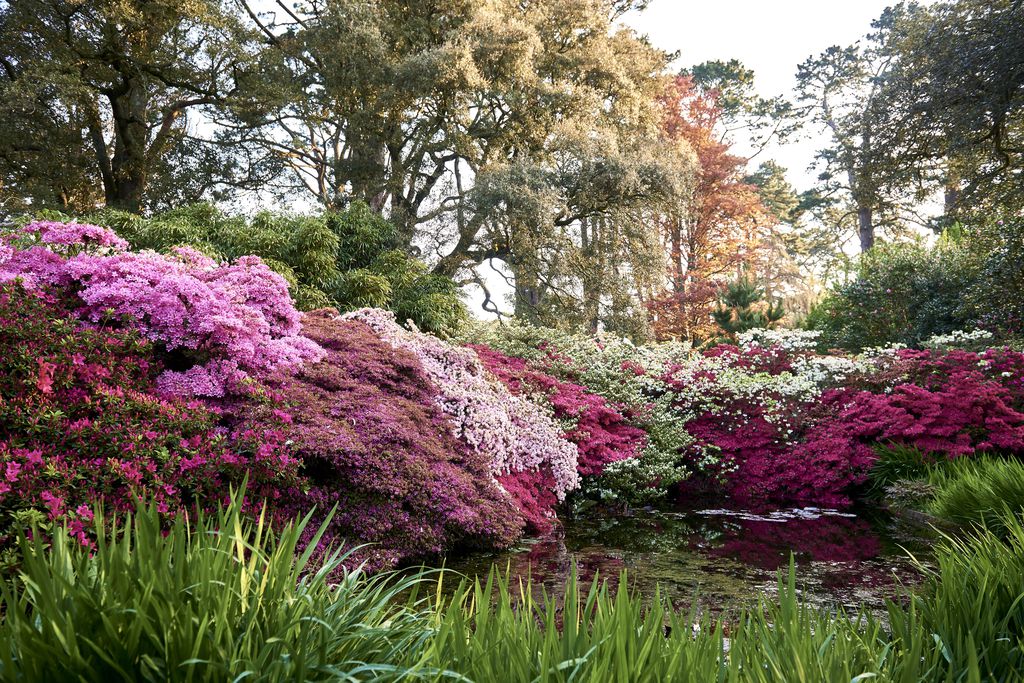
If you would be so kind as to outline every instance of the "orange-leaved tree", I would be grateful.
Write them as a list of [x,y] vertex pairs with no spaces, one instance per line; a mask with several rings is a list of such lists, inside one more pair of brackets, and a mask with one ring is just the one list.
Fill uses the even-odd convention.
[[691,201],[660,217],[664,246],[669,259],[666,289],[648,302],[654,334],[661,339],[680,339],[698,342],[712,337],[717,330],[711,312],[722,287],[744,269],[757,273],[766,255],[767,244],[778,221],[762,202],[757,186],[745,181],[745,172],[748,159],[735,153],[727,137],[719,89],[703,87],[692,76],[684,74],[675,78],[662,98],[665,133],[673,140],[685,140],[693,149],[699,161],[699,170]]

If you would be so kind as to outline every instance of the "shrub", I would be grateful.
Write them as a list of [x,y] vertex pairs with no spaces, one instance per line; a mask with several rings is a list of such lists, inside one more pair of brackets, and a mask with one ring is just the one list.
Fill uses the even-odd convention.
[[854,351],[898,342],[914,346],[935,335],[945,335],[958,330],[985,329],[1004,339],[1024,333],[1024,298],[1020,284],[1024,279],[1024,265],[1018,257],[1024,247],[1024,221],[1018,216],[965,228],[957,226],[948,229],[935,247],[929,248],[919,244],[879,245],[861,257],[855,277],[851,281],[835,286],[811,313],[807,322],[810,327],[822,331],[825,348],[838,347]]
[[979,258],[961,241],[947,240],[933,249],[917,244],[879,245],[861,257],[854,279],[833,289],[811,314],[809,323],[822,331],[824,343],[829,347],[840,347],[854,351],[895,342],[913,345],[931,336],[973,327],[959,309],[962,291],[974,280]]
[[136,248],[167,252],[177,246],[190,245],[216,258],[229,261],[256,254],[285,278],[300,310],[309,310],[329,306],[352,311],[369,305],[394,311],[401,322],[410,319],[421,329],[444,335],[454,333],[468,317],[454,281],[429,273],[424,265],[405,252],[396,228],[361,202],[354,202],[346,211],[307,216],[263,211],[250,218],[226,215],[212,205],[202,204],[167,211],[149,218],[108,210],[89,218],[116,230]]
[[217,396],[244,391],[243,380],[319,359],[323,351],[299,334],[299,315],[290,300],[284,280],[255,257],[243,257],[231,264],[219,265],[192,249],[179,249],[171,256],[123,251],[124,241],[100,227],[53,223],[31,223],[17,233],[8,235],[5,242],[13,250],[0,265],[6,279],[19,278],[29,284],[57,286],[70,290],[76,297],[76,314],[92,323],[119,323],[135,329],[160,346],[165,355],[166,368],[158,381],[164,393],[183,396]]
[[435,400],[436,391],[414,353],[389,345],[361,322],[337,320],[335,311],[323,311],[306,314],[302,331],[326,350],[325,361],[267,380],[279,403],[244,401],[231,409],[241,425],[273,424],[284,411],[287,415],[283,431],[303,465],[306,493],[292,502],[292,509],[300,513],[315,505],[322,513],[338,505],[324,536],[325,543],[372,543],[353,554],[374,569],[393,566],[398,562],[462,547],[504,547],[518,536],[523,523],[510,497],[493,482],[488,456],[457,437]]
[[[692,464],[683,453],[693,445],[693,439],[684,427],[685,420],[673,409],[674,391],[661,378],[672,357],[688,353],[688,346],[673,343],[639,346],[615,337],[594,338],[563,333],[555,330],[516,325],[479,325],[466,334],[466,340],[482,343],[507,355],[524,359],[530,368],[552,376],[562,381],[579,385],[615,406],[619,406],[628,424],[645,432],[648,441],[637,457],[615,461],[603,469],[599,484],[601,489],[636,503],[645,503],[662,496],[675,484],[689,476]],[[714,458],[710,456],[706,461],[696,462],[698,468],[712,465]]]
[[646,434],[641,430],[628,424],[622,413],[601,397],[591,393],[580,385],[562,381],[542,372],[530,369],[524,360],[508,356],[482,345],[471,345],[486,369],[500,379],[514,394],[527,396],[546,403],[550,406],[555,417],[568,425],[564,436],[576,445],[579,454],[577,469],[582,476],[597,477],[602,474],[606,466],[614,462],[636,457],[646,445]]
[[156,397],[154,377],[160,368],[148,342],[133,331],[82,325],[61,301],[39,290],[28,291],[15,284],[0,285],[0,418],[0,535],[7,546],[12,529],[31,522],[67,521],[70,531],[83,543],[90,541],[84,533],[96,502],[111,510],[133,509],[136,497],[145,496],[170,515],[197,504],[208,508],[223,499],[228,486],[248,476],[253,494],[275,501],[295,496],[299,463],[289,452],[279,421],[227,429],[221,425],[217,413],[196,402]]
[[333,553],[317,564],[301,549],[301,538],[318,530],[308,528],[308,517],[273,534],[264,518],[251,522],[237,502],[211,516],[179,517],[166,532],[155,504],[138,510],[135,516],[109,521],[110,530],[96,517],[97,544],[90,552],[80,547],[67,531],[56,530],[48,546],[41,536],[20,542],[19,575],[7,579],[0,590],[0,677],[4,680],[57,681],[183,681],[242,680],[265,681],[393,679],[402,676],[401,662],[413,662],[430,633],[427,613],[414,596],[425,575],[403,578],[343,571],[346,556]]
[[[521,472],[537,472],[550,479],[552,498],[546,495],[530,495],[519,498],[517,502],[525,517],[535,525],[549,526],[552,509],[537,506],[564,500],[566,494],[579,486],[576,446],[562,437],[561,430],[552,417],[525,398],[513,395],[499,382],[488,374],[473,350],[448,344],[434,336],[404,329],[396,323],[393,314],[375,309],[364,309],[345,315],[346,319],[364,322],[383,340],[395,347],[409,351],[419,359],[427,376],[436,388],[436,401],[449,420],[454,433],[488,461],[492,473],[499,478]],[[527,491],[518,485],[508,491],[514,495]]]

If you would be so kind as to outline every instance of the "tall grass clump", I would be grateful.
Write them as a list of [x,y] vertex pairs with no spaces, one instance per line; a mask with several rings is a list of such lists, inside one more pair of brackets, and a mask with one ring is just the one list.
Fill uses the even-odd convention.
[[675,610],[660,594],[647,601],[624,588],[612,593],[606,584],[594,583],[584,591],[573,576],[567,584],[564,601],[533,593],[525,583],[516,585],[494,570],[485,582],[461,585],[450,603],[436,612],[433,637],[421,663],[425,668],[459,672],[463,680],[552,683],[617,681],[644,682],[683,681],[746,681],[764,683],[779,681],[854,681],[878,673],[885,664],[885,636],[878,621],[865,613],[851,619],[800,601],[792,566],[788,578],[780,578],[778,600],[763,599],[760,605],[732,623]]
[[98,520],[95,549],[88,549],[60,530],[50,538],[20,539],[20,571],[0,589],[0,681],[251,681],[392,680],[405,675],[397,663],[418,650],[430,633],[423,617],[411,595],[424,577],[368,577],[358,571],[338,574],[344,557],[336,552],[320,563],[310,561],[316,539],[301,553],[298,544],[309,517],[272,534],[265,519],[249,520],[241,513],[240,498],[212,517],[198,516],[194,523],[180,517],[165,534],[156,507],[140,507],[135,515],[105,525]]
[[[1019,515],[1003,514],[999,521],[1001,534],[980,526],[964,537],[946,536],[937,549],[933,568],[925,570],[927,575],[924,586],[914,594],[907,609],[890,604],[892,641],[899,655],[893,681],[989,681],[1010,683],[1024,680],[1024,523]],[[930,649],[932,665],[914,661],[918,656],[925,657]]]
[[1018,516],[1004,519],[1005,539],[982,527],[964,538],[947,537],[938,545],[934,567],[921,566],[927,577],[918,592],[905,601],[889,603],[887,620],[866,611],[851,614],[805,603],[800,596],[793,567],[780,578],[777,597],[767,598],[729,622],[677,611],[659,595],[645,601],[625,588],[615,592],[596,582],[584,591],[573,577],[562,601],[534,593],[528,583],[514,584],[493,570],[487,581],[461,585],[450,602],[437,606],[432,627],[436,631],[419,662],[423,670],[458,672],[459,680],[552,683],[623,681],[643,683],[656,681],[753,683],[796,682],[801,683],[886,681],[902,683],[1013,682],[1024,680],[1024,528]]
[[1019,517],[1024,511],[1024,463],[1016,459],[989,456],[975,459],[959,459],[932,471],[928,479],[935,489],[935,495],[929,506],[929,512],[965,526],[982,525],[1001,536],[1008,533],[1005,523],[1007,515]]

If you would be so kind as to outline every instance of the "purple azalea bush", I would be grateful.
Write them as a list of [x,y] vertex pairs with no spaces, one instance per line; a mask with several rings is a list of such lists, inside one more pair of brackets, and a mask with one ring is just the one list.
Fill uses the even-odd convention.
[[28,287],[58,286],[75,294],[77,315],[95,324],[119,322],[139,331],[167,354],[166,367],[157,382],[161,391],[168,395],[217,397],[246,391],[245,380],[321,359],[324,351],[300,333],[300,316],[288,294],[287,283],[256,257],[244,257],[231,264],[218,264],[193,249],[181,248],[169,256],[150,252],[128,252],[126,243],[108,230],[95,226],[36,222],[4,240],[5,251],[0,254],[0,281],[19,280]]

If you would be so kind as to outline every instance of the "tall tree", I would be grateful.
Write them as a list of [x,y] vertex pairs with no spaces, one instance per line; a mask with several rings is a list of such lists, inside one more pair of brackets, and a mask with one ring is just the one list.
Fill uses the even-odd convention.
[[[244,59],[237,42],[231,13],[216,0],[152,1],[13,0],[0,9],[0,172],[9,201],[83,209],[98,202],[135,212],[158,199],[151,196],[153,177],[192,178],[181,186],[194,187],[197,168],[208,170],[212,157],[201,150],[187,122],[189,114],[220,102],[234,90]],[[201,193],[212,181],[199,184]]]
[[920,194],[915,192],[931,170],[921,166],[910,145],[910,134],[889,116],[886,83],[890,79],[895,61],[891,48],[895,27],[907,17],[919,11],[916,5],[904,5],[888,11],[873,23],[873,31],[861,42],[845,48],[834,46],[800,64],[797,74],[797,94],[802,107],[797,111],[809,123],[828,133],[831,144],[818,151],[817,158],[820,169],[818,195],[834,206],[843,208],[837,217],[844,223],[847,217],[854,217],[861,250],[866,252],[874,245],[877,230],[884,227],[897,229],[912,216]]
[[1014,211],[1024,207],[1024,185],[1020,182],[1024,169],[1024,3],[1019,0],[957,0],[937,3],[898,16],[889,45],[894,61],[884,91],[890,125],[906,132],[906,140],[919,163],[935,165],[940,169],[936,182],[943,198],[945,225],[958,219],[1002,209]]
[[691,199],[660,217],[663,239],[669,260],[668,275],[669,288],[649,303],[657,336],[694,340],[705,339],[716,332],[710,312],[723,283],[735,277],[743,264],[754,261],[778,221],[764,205],[757,186],[745,179],[747,158],[735,153],[727,135],[723,135],[726,112],[719,103],[723,92],[721,84],[712,82],[714,87],[703,87],[685,72],[670,85],[663,98],[665,131],[671,139],[683,141],[695,151],[699,167]]
[[408,249],[426,249],[438,274],[481,283],[476,267],[491,261],[514,281],[515,309],[528,317],[539,315],[549,294],[557,290],[593,301],[601,297],[590,284],[585,294],[581,275],[555,274],[553,254],[574,247],[581,256],[605,241],[592,239],[597,226],[602,236],[613,215],[659,200],[680,184],[668,168],[679,161],[660,154],[655,99],[669,57],[614,23],[617,17],[645,2],[554,0],[382,0],[373,3],[342,0],[330,3],[245,3],[252,25],[264,36],[265,87],[232,111],[238,138],[276,153],[290,170],[285,189],[301,188],[327,207],[361,199],[398,225]]

